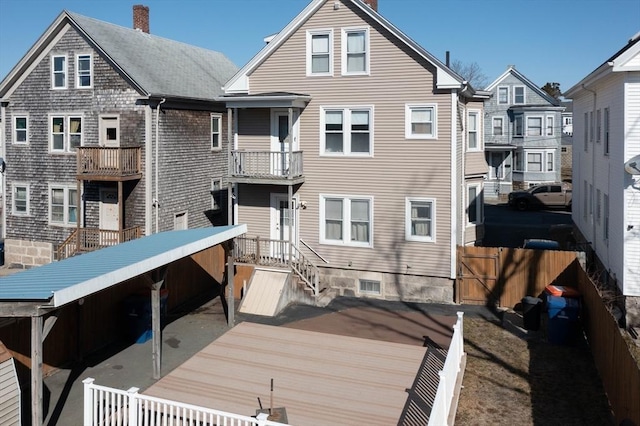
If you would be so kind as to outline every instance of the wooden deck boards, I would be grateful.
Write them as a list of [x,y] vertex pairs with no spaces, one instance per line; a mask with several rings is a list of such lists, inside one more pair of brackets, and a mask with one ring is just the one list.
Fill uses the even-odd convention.
[[264,408],[268,408],[270,399],[270,379],[274,379],[274,407],[286,407],[289,424],[304,426],[369,424],[374,425],[397,424],[407,399],[406,389],[411,388],[427,349],[421,346],[374,340],[244,322],[232,329],[144,392],[146,394],[245,415],[254,415],[260,399]]

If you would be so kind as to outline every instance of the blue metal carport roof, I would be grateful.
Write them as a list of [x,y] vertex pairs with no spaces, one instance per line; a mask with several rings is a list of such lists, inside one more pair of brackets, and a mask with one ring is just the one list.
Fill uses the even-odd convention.
[[36,301],[46,302],[47,307],[58,307],[117,284],[246,233],[246,225],[236,225],[163,232],[131,241],[20,272],[0,279],[0,302]]

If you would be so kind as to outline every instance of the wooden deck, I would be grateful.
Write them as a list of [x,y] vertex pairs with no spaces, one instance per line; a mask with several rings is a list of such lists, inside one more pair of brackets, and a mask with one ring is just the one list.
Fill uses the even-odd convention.
[[270,379],[274,380],[274,407],[285,407],[289,424],[301,426],[366,424],[371,425],[386,425],[397,424],[407,400],[407,391],[413,385],[427,351],[422,345],[400,343],[243,322],[223,335],[189,360],[146,390],[144,394],[246,415],[255,415],[259,397],[264,408],[268,408],[270,399]]

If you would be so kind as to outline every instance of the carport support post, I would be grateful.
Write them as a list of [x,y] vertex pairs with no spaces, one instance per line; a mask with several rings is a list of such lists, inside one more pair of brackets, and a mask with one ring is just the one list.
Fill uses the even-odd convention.
[[[227,258],[227,295],[228,317],[228,325],[230,328],[234,327],[235,319],[235,315],[234,308],[235,310],[234,287],[234,266],[233,255],[229,255]],[[233,253],[233,249],[229,252]]]
[[153,369],[153,379],[160,379],[161,375],[161,329],[160,325],[161,320],[160,297],[160,290],[164,282],[164,278],[152,284],[151,297],[152,319],[152,347]]
[[43,421],[43,376],[42,367],[43,359],[42,354],[43,332],[43,320],[42,316],[31,316],[31,399],[32,425],[42,425]]

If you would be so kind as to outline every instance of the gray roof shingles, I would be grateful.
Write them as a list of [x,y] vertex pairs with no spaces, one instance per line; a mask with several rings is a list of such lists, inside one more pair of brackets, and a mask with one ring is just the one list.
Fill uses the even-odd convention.
[[72,21],[131,78],[134,82],[151,96],[206,100],[211,100],[223,94],[222,86],[233,76],[237,68],[224,54],[145,33],[141,31],[123,27],[70,12],[66,12]]

